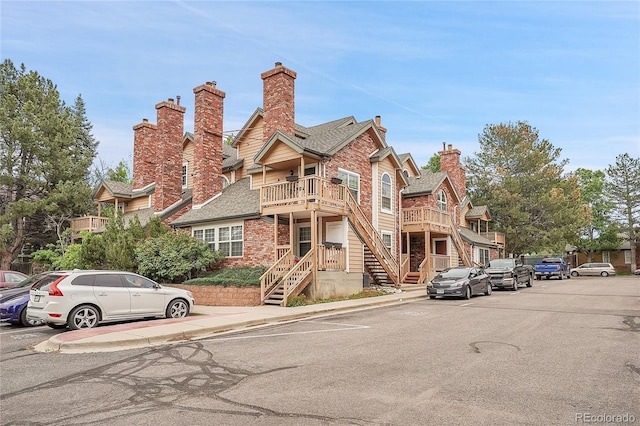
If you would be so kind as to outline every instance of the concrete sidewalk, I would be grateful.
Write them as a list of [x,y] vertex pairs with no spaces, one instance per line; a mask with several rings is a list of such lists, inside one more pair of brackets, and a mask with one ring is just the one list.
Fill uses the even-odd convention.
[[403,286],[400,291],[388,295],[286,308],[273,306],[229,307],[196,305],[189,317],[180,319],[165,319],[131,322],[123,324],[100,326],[92,329],[63,332],[35,346],[34,350],[41,352],[82,353],[112,351],[153,346],[167,343],[192,340],[241,329],[301,319],[309,317],[327,315],[354,310],[359,310],[400,303],[426,297],[425,285],[418,286]]

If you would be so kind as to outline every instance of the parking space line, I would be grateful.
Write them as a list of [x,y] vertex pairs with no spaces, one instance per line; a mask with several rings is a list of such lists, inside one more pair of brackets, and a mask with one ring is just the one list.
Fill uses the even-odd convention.
[[[314,322],[320,324],[327,324],[341,326],[345,326],[345,327],[334,329],[319,330],[305,331],[295,332],[275,333],[262,335],[244,336],[239,336],[224,338],[217,338],[201,339],[204,340],[213,340],[217,341],[234,340],[239,340],[259,338],[274,337],[293,335],[298,335],[320,333],[331,332],[356,330],[367,329],[371,326],[344,324],[331,323],[327,322]],[[315,323],[312,321],[300,321],[302,322]]]
[[469,303],[467,303],[460,305],[461,307],[473,305],[473,303],[471,302]]

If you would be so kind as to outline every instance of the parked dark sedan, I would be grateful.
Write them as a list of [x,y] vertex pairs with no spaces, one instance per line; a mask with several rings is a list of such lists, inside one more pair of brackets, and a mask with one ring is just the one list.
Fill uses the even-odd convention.
[[20,324],[24,326],[33,326],[42,324],[41,321],[26,319],[26,307],[29,300],[29,293],[31,286],[45,276],[51,272],[45,272],[40,274],[34,275],[20,282],[13,287],[0,290],[0,322],[8,322],[12,324]]
[[489,296],[492,292],[492,288],[488,276],[482,268],[474,267],[455,267],[449,268],[443,271],[434,278],[427,287],[427,291],[430,299],[434,299],[438,296],[449,296],[462,297],[469,300],[474,295],[483,294]]

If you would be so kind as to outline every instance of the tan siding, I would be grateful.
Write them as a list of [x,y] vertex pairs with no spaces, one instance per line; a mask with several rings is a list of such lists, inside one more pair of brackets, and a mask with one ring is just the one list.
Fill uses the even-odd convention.
[[192,188],[193,182],[193,172],[194,162],[193,164],[194,156],[194,144],[189,141],[183,146],[183,165],[185,162],[188,164],[187,171],[187,188]]
[[133,199],[127,202],[128,204],[125,212],[129,212],[150,207],[149,198],[148,196],[143,196],[145,197],[141,197],[134,199]]
[[[397,244],[397,231],[396,226],[397,204],[396,180],[395,169],[389,157],[378,163],[378,189],[377,193],[378,201],[378,232],[384,231],[392,233],[392,248],[396,248]],[[392,214],[382,211],[382,176],[385,172],[391,177],[391,208]]]
[[246,169],[254,165],[253,159],[257,153],[263,146],[263,138],[262,119],[257,119],[253,128],[247,131],[243,139],[239,141],[236,146],[238,150],[238,159],[244,159],[244,164],[242,169],[238,171],[241,174],[236,178],[238,180],[247,176]]
[[283,143],[278,143],[270,149],[268,154],[263,159],[263,163],[267,164],[271,164],[286,161],[293,159],[300,158],[300,154],[295,151],[291,148]]
[[348,234],[348,257],[349,255],[348,264],[350,273],[360,273],[364,272],[363,247],[362,243],[354,232],[351,227],[349,227]]

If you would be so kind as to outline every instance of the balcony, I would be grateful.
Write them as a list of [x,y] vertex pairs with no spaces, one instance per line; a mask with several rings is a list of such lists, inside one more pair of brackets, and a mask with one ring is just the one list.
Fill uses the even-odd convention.
[[80,231],[85,231],[92,232],[97,229],[105,227],[107,222],[109,218],[105,217],[97,216],[85,216],[83,217],[71,219],[71,228],[74,236],[79,236]]
[[429,207],[416,207],[412,208],[406,208],[402,209],[402,232],[429,231],[448,234],[451,233],[451,221],[448,213]]
[[316,210],[339,215],[347,214],[346,193],[347,189],[344,185],[333,183],[328,179],[315,176],[309,176],[293,181],[280,182],[260,187],[261,215],[268,215],[312,210]]
[[500,232],[482,232],[479,234],[496,244],[500,247],[504,248],[505,247],[506,237],[505,239],[505,234]]

